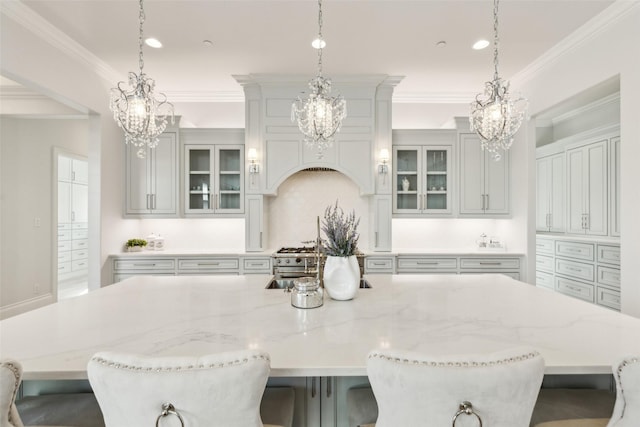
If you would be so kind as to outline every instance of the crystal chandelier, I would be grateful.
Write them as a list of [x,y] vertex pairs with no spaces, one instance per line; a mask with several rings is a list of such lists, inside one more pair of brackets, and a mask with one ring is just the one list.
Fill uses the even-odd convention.
[[310,93],[307,99],[303,100],[299,97],[293,103],[291,116],[292,122],[296,122],[300,130],[304,135],[307,146],[317,148],[317,159],[322,159],[325,150],[333,144],[333,136],[340,130],[343,120],[346,116],[346,100],[341,96],[331,97],[331,80],[322,76],[322,52],[325,45],[322,35],[322,0],[318,0],[319,9],[318,20],[319,31],[318,38],[313,44],[318,50],[318,75],[309,82]]
[[482,148],[490,153],[493,159],[497,161],[501,159],[501,150],[506,151],[512,145],[514,136],[519,128],[526,113],[529,101],[518,95],[512,100],[508,92],[510,83],[500,78],[498,72],[498,6],[499,0],[494,0],[494,74],[493,81],[485,83],[484,93],[477,94],[475,101],[471,103],[470,129],[477,133],[480,138]]
[[156,147],[158,143],[158,137],[165,129],[167,125],[167,116],[170,115],[172,123],[174,123],[173,104],[168,102],[165,95],[160,93],[160,98],[156,99],[154,92],[155,86],[155,81],[143,73],[144,62],[143,57],[143,25],[145,18],[143,0],[139,0],[139,65],[140,73],[129,72],[129,88],[123,88],[124,82],[119,82],[116,87],[111,89],[110,108],[119,127],[123,128],[125,135],[125,143],[133,145],[138,148],[137,155],[140,159],[145,157],[147,147],[152,148]]

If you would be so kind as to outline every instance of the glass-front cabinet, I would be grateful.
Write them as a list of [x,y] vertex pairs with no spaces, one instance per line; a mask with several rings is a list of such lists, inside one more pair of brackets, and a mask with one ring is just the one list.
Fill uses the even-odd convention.
[[244,199],[243,191],[244,185],[244,150],[242,146],[230,145],[226,146],[208,145],[185,145],[185,214],[205,214],[244,213],[243,203]]
[[437,214],[444,215],[452,213],[451,198],[452,183],[451,162],[452,146],[396,146],[394,150],[394,203],[393,212],[399,214]]

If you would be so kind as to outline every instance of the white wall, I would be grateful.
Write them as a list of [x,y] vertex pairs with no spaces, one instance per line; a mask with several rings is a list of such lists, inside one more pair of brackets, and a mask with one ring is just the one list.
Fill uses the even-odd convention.
[[[637,189],[640,178],[640,169],[637,165],[640,154],[640,110],[637,101],[640,90],[640,55],[637,50],[640,39],[640,3],[634,1],[634,5],[629,4],[625,12],[604,29],[592,33],[588,40],[569,50],[540,69],[520,87],[530,100],[530,114],[535,115],[583,91],[615,76],[620,75],[621,109],[621,278],[622,311],[640,318],[640,289],[636,265],[640,255],[640,223],[637,218],[640,207],[640,193]],[[535,226],[535,213],[529,216],[528,229],[529,249],[534,254]],[[530,155],[522,165],[532,168],[535,161],[535,151],[530,151]],[[533,206],[535,202],[535,192],[529,191],[528,202]],[[535,138],[530,138],[528,144],[535,144]]]
[[57,186],[57,177],[54,177],[54,146],[85,157],[88,149],[88,120],[67,120],[21,119],[2,117],[0,121],[0,147],[2,161],[0,171],[1,194],[0,285],[0,305],[3,309],[30,300],[29,308],[51,302],[54,293],[52,275],[52,249],[55,242],[53,236],[57,229],[53,213],[57,206],[57,200],[52,200],[53,186]]

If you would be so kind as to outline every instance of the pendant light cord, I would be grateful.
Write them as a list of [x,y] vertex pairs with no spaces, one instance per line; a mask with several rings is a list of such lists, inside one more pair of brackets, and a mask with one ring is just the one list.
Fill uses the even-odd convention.
[[320,42],[318,53],[318,75],[322,77],[322,50],[323,52],[322,44],[324,41],[322,35],[322,27],[323,23],[322,14],[322,0],[319,0],[318,3],[319,10],[318,15],[318,25],[319,29],[318,38]]
[[145,20],[145,15],[143,5],[143,0],[139,0],[139,5],[140,9],[139,14],[139,61],[140,75],[142,75],[144,65],[143,54],[143,24]]
[[499,0],[494,0],[494,7],[493,11],[494,17],[494,80],[499,79],[498,68],[499,63],[498,60],[498,46],[499,42],[498,29],[498,12]]

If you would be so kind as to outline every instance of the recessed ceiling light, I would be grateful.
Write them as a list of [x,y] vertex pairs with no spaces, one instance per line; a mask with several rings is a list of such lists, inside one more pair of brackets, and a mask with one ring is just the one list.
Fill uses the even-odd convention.
[[319,49],[324,48],[326,47],[326,43],[323,39],[317,38],[312,41],[312,47],[316,48],[314,49]]
[[162,43],[158,40],[154,38],[148,38],[145,40],[145,44],[153,48],[162,48]]
[[203,44],[208,47],[209,47],[213,46],[213,42],[210,40],[206,40],[208,39],[204,40],[203,39]]
[[472,47],[475,50],[481,50],[489,46],[490,42],[486,40],[482,39],[474,43]]
[[441,48],[445,48],[447,46],[447,42],[445,41],[439,41],[436,43],[436,47]]

